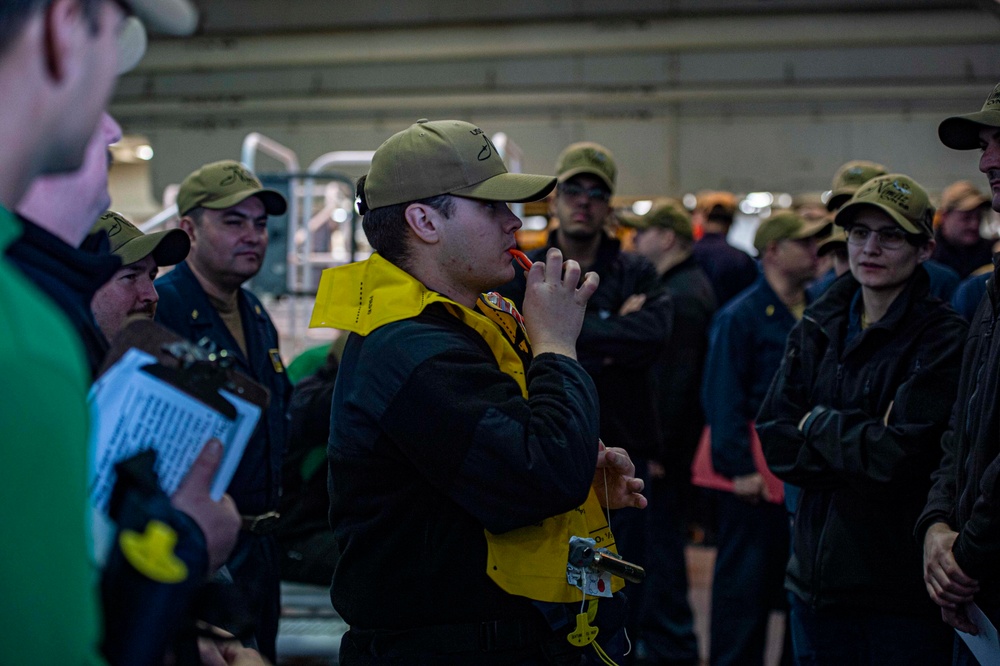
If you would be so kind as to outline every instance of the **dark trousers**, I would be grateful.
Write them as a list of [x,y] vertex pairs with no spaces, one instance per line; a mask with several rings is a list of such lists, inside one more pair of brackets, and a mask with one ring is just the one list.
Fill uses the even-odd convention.
[[[763,663],[768,621],[771,610],[785,610],[783,585],[789,550],[789,530],[785,506],[763,502],[754,505],[738,499],[731,493],[719,492],[717,496],[719,525],[718,534],[718,549],[712,584],[710,659],[711,666],[755,666]],[[786,630],[786,644],[790,644],[790,636]],[[792,656],[786,651],[786,659]]]
[[831,609],[815,610],[797,596],[791,595],[793,635],[806,637],[812,651],[809,655],[796,653],[796,663],[800,666],[935,666],[948,663],[952,655],[952,630],[939,619],[853,609]]
[[226,564],[235,585],[246,601],[246,608],[253,619],[255,646],[272,663],[276,663],[276,641],[280,612],[280,552],[274,535],[257,536],[246,532],[241,532],[237,545]]
[[616,512],[612,519],[612,526],[619,552],[623,557],[644,567],[647,575],[641,584],[627,584],[625,592],[629,600],[628,628],[635,644],[634,654],[655,663],[698,663],[698,649],[693,627],[693,617],[688,598],[688,583],[683,534],[682,488],[670,478],[652,479],[648,477],[645,461],[639,461],[637,468],[646,483],[646,493],[649,503],[645,510],[626,509]]

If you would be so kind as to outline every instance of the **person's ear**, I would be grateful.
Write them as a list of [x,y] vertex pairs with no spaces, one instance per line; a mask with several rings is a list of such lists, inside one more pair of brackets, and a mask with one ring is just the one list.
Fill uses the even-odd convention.
[[922,263],[931,257],[936,246],[936,241],[934,238],[930,238],[925,244],[918,248],[917,259],[918,263]]
[[667,228],[663,232],[662,244],[665,250],[672,250],[676,245],[678,241],[678,236],[675,230]]
[[408,205],[404,212],[404,218],[412,231],[423,243],[434,244],[440,241],[440,227],[441,217],[439,212],[432,207],[425,204],[415,203]]
[[180,218],[178,227],[185,231],[189,237],[192,243],[194,243],[196,238],[196,234],[195,230],[197,226],[192,217],[185,215]]
[[80,51],[86,40],[92,38],[92,28],[80,0],[53,0],[43,12],[43,34],[46,64],[46,70],[53,80],[61,83],[68,78],[81,60]]

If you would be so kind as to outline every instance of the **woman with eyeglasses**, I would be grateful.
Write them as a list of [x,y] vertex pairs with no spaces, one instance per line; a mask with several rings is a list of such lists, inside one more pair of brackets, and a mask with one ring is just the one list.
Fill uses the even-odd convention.
[[793,555],[787,568],[786,587],[790,592],[793,645],[798,664],[950,664],[952,635],[926,593],[922,576],[922,550],[912,535],[941,455],[940,441],[955,397],[967,325],[947,305],[929,293],[929,277],[921,265],[933,252],[932,207],[923,188],[907,176],[892,173],[866,182],[837,214],[835,222],[845,229],[850,267],[806,313],[789,336],[783,363],[771,386],[756,421],[768,465],[778,477],[803,489],[793,528]]

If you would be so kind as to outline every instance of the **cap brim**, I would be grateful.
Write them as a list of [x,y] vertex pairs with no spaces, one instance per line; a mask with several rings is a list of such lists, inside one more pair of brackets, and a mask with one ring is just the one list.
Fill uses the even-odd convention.
[[976,149],[980,147],[979,132],[985,127],[1000,128],[1000,111],[991,110],[947,118],[941,122],[938,128],[939,138],[944,145],[950,148],[960,150],[967,150]]
[[282,194],[276,190],[264,189],[252,189],[238,192],[222,198],[198,204],[198,206],[214,210],[222,210],[236,205],[250,197],[254,196],[261,200],[268,215],[283,215],[287,210],[287,202]]
[[835,224],[842,227],[847,228],[853,221],[859,211],[866,206],[875,208],[882,211],[888,215],[907,233],[914,234],[931,235],[931,231],[920,228],[903,216],[897,211],[887,206],[873,202],[862,201],[845,205],[837,214],[835,220]]
[[146,52],[147,44],[147,35],[143,25],[134,15],[126,18],[118,38],[118,75],[129,72],[137,66]]
[[196,29],[198,21],[198,12],[192,3],[187,0],[123,0],[150,31],[179,36],[191,35]]
[[544,197],[555,187],[556,181],[555,177],[539,175],[512,173],[501,173],[473,185],[451,191],[450,194],[469,198],[505,202],[522,202],[538,200]]
[[949,209],[965,212],[975,210],[990,204],[992,200],[978,194],[969,193],[953,204]]
[[817,220],[812,222],[806,221],[802,227],[792,238],[801,239],[811,238],[821,234],[829,234],[829,231],[832,226],[832,222],[825,220]]
[[635,229],[644,230],[650,226],[644,216],[628,212],[620,212],[615,214],[618,221],[622,226]]
[[823,256],[841,249],[846,249],[847,241],[843,239],[827,238],[820,243],[817,248],[817,256]]
[[836,210],[850,199],[856,190],[850,190],[840,189],[831,193],[826,205],[828,211],[832,212]]
[[585,174],[596,177],[603,182],[610,192],[614,192],[614,184],[603,174],[596,170],[586,167],[576,167],[559,174],[557,181],[559,183],[563,183],[575,176]]
[[169,266],[178,264],[186,258],[190,249],[190,239],[186,232],[180,229],[172,229],[139,236],[121,245],[114,253],[122,259],[123,265],[130,265],[152,254],[157,266]]

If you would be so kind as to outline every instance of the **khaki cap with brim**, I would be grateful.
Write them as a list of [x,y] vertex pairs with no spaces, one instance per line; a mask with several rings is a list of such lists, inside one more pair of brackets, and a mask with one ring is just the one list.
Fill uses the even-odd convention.
[[672,199],[659,199],[654,202],[650,210],[642,216],[625,213],[618,216],[622,225],[640,230],[644,230],[654,227],[673,230],[679,236],[692,240],[694,236],[693,227],[690,215],[681,203]]
[[985,196],[969,181],[958,181],[943,189],[939,210],[943,212],[952,211],[970,211],[990,204],[991,200]]
[[232,160],[224,160],[205,165],[187,176],[180,186],[177,196],[177,204],[179,213],[182,217],[195,208],[201,207],[216,210],[222,210],[236,205],[253,195],[262,201],[267,215],[283,215],[287,209],[287,203],[283,195],[275,190],[265,189],[255,175],[240,163]]
[[698,193],[696,200],[696,209],[703,212],[705,215],[720,214],[731,217],[734,215],[737,209],[737,201],[736,197],[733,193],[725,191],[705,191]]
[[871,179],[888,173],[888,169],[884,166],[874,162],[863,160],[854,160],[844,164],[836,171],[831,187],[831,193],[827,203],[827,210],[832,211],[836,210],[854,195],[859,188]]
[[889,174],[872,179],[864,184],[838,212],[835,219],[835,224],[848,229],[860,211],[866,207],[874,207],[886,213],[907,233],[931,236],[933,212],[927,193],[921,186],[908,176],[901,174]]
[[180,36],[191,35],[197,26],[198,13],[193,4],[187,0],[122,0],[123,4],[129,7],[136,17],[151,31]]
[[108,236],[111,252],[121,258],[124,267],[152,255],[157,266],[169,266],[177,264],[185,259],[190,249],[190,240],[186,232],[180,229],[175,229],[145,234],[122,215],[113,211],[106,211],[92,228],[90,233],[105,232]]
[[830,233],[818,241],[817,252],[818,256],[823,256],[832,252],[846,248],[846,233],[843,228],[835,224],[831,224]]
[[769,244],[783,240],[797,240],[809,238],[823,234],[830,226],[831,222],[823,219],[809,222],[793,211],[784,210],[776,212],[760,223],[754,238],[754,246],[759,254],[763,254]]
[[559,183],[563,183],[577,175],[587,174],[596,176],[606,185],[610,192],[614,192],[616,183],[617,169],[616,163],[610,151],[602,145],[592,142],[579,142],[570,145],[562,151],[557,159],[556,168],[556,175]]
[[388,139],[376,150],[364,184],[363,204],[367,210],[417,201],[447,194],[468,198],[502,202],[523,202],[543,198],[555,185],[555,178],[550,176],[509,173],[495,147],[483,130],[467,122],[455,120],[419,121]]
[[939,137],[942,143],[948,147],[959,150],[967,150],[979,148],[979,133],[984,127],[1000,128],[1000,84],[998,84],[987,98],[980,112],[950,117],[942,121],[938,128]]

